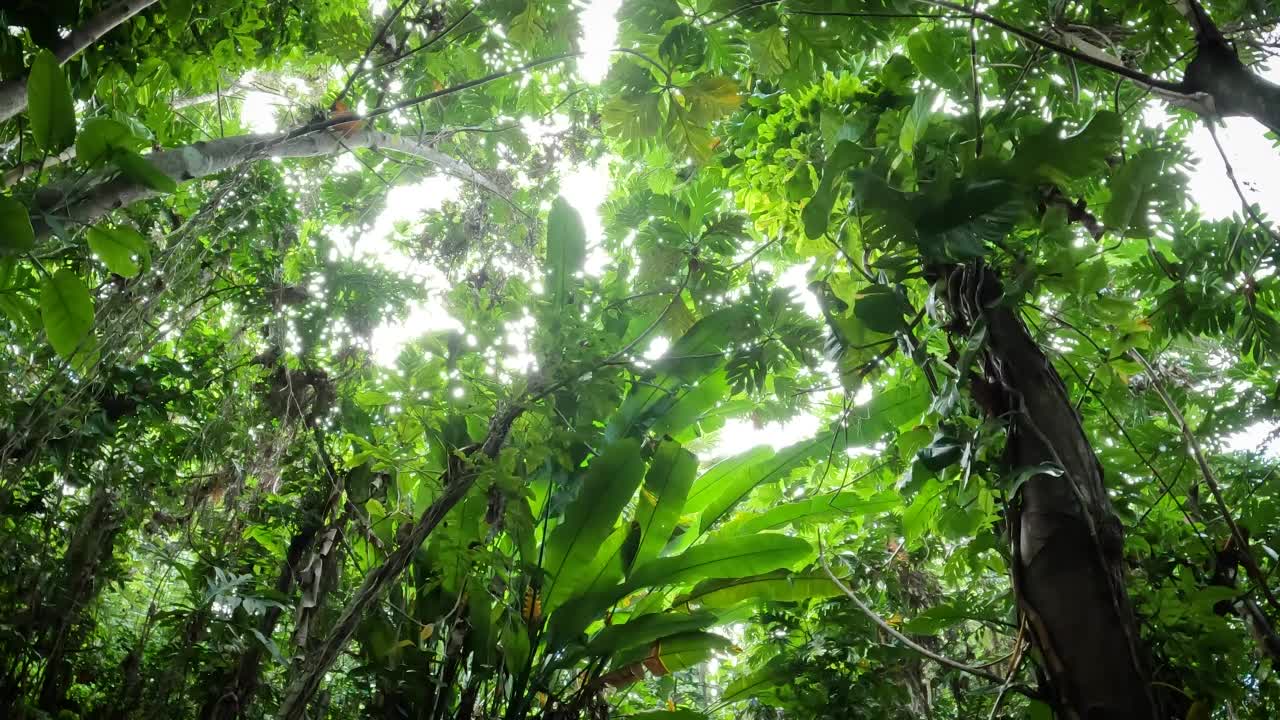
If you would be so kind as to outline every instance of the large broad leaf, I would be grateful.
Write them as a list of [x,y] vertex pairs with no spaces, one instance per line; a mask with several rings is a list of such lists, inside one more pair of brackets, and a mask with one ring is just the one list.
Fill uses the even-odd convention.
[[818,188],[802,212],[806,236],[812,239],[820,237],[827,232],[832,211],[846,171],[863,152],[854,142],[843,141],[838,144],[827,159]]
[[132,150],[117,148],[111,155],[111,160],[125,177],[153,190],[163,193],[171,193],[176,191],[177,187],[176,181],[161,171],[147,159]]
[[903,153],[910,154],[919,140],[924,137],[933,115],[933,106],[937,98],[936,92],[923,90],[917,93],[912,107],[904,119],[899,138],[899,146]]
[[1104,213],[1104,222],[1107,228],[1130,237],[1148,237],[1151,233],[1151,220],[1152,206],[1160,189],[1157,179],[1163,168],[1162,156],[1152,151],[1142,151],[1132,158],[1115,173],[1110,184],[1111,200]]
[[844,518],[885,513],[900,506],[901,500],[896,493],[883,493],[867,499],[852,490],[819,495],[775,506],[761,514],[751,516],[725,526],[721,533],[747,534],[765,531],[777,530],[790,525],[839,517]]
[[745,675],[739,677],[730,682],[721,695],[720,702],[724,705],[758,696],[770,689],[789,682],[791,678],[784,666],[786,657],[777,657],[765,666]]
[[703,629],[715,623],[715,616],[710,613],[678,613],[653,614],[637,617],[624,624],[608,626],[601,630],[584,649],[582,654],[588,656],[605,657],[636,646],[648,646],[661,638],[681,633]]
[[0,252],[27,252],[35,247],[35,236],[28,212],[25,206],[12,198],[0,196]]
[[646,382],[634,384],[627,397],[609,422],[605,432],[606,441],[611,441],[640,432],[650,423],[663,415],[676,404],[681,388],[687,384],[699,382],[706,378],[724,361],[723,353],[731,344],[733,338],[740,332],[745,313],[741,307],[735,306],[714,312],[699,320],[669,348],[668,352],[655,363],[652,374]]
[[637,663],[643,663],[643,667],[655,676],[662,676],[692,667],[709,658],[714,652],[727,650],[732,647],[732,642],[720,635],[706,632],[685,632],[661,638],[649,646],[639,646],[619,652],[615,667],[624,667]]
[[71,93],[66,77],[55,56],[47,50],[41,50],[35,57],[29,74],[27,88],[28,112],[34,141],[39,148],[50,154],[57,153],[74,143],[76,133],[74,108]]
[[1009,183],[998,179],[968,183],[953,189],[947,197],[921,214],[918,226],[920,251],[933,259],[963,261],[982,257],[986,252],[986,244],[1001,241],[1013,228],[1024,214],[1024,206],[1016,188]]
[[964,78],[968,76],[967,67],[969,60],[967,48],[962,52],[960,43],[953,31],[941,25],[933,24],[919,29],[908,38],[906,44],[908,56],[922,74],[954,97],[965,97],[970,90]]
[[709,580],[698,584],[688,593],[677,598],[675,604],[687,603],[704,608],[728,608],[747,601],[762,602],[795,602],[839,596],[842,591],[824,574],[794,575],[784,570],[768,574],[742,578]]
[[651,428],[652,433],[659,436],[670,435],[684,439],[685,435],[693,434],[683,432],[703,419],[732,393],[724,372],[715,372],[682,393],[667,410],[657,417]]
[[627,716],[627,720],[707,720],[707,715],[688,709],[670,710],[652,711],[632,714]]
[[1100,111],[1082,128],[1074,134],[1062,138],[1062,121],[1056,121],[1021,139],[1012,164],[1015,171],[1025,178],[1063,184],[1104,171],[1107,166],[1107,160],[1119,144],[1123,133],[1123,121],[1119,115],[1110,111]]
[[758,446],[743,453],[729,457],[715,464],[699,477],[689,492],[685,507],[685,512],[693,513],[701,511],[711,504],[726,489],[726,483],[760,465],[774,456],[774,450],[768,446]]
[[669,539],[677,521],[681,515],[689,490],[697,471],[698,459],[674,440],[660,443],[645,478],[635,518],[640,531],[640,542],[634,561],[634,566],[640,566],[656,558]]
[[910,306],[900,293],[893,288],[883,284],[873,284],[861,290],[855,298],[854,315],[868,328],[879,333],[892,333],[907,329],[906,316],[911,310]]
[[554,199],[547,223],[547,288],[554,303],[564,305],[568,300],[577,273],[581,271],[586,254],[586,239],[585,228],[579,215],[562,196]]
[[841,448],[836,448],[833,442],[835,438],[833,432],[827,431],[812,439],[799,442],[783,449],[773,456],[756,464],[744,467],[741,471],[727,476],[717,486],[722,488],[702,511],[698,527],[703,531],[708,530],[759,485],[784,479],[792,470]]
[[623,509],[634,495],[645,469],[639,440],[627,439],[610,445],[590,465],[584,475],[576,499],[566,508],[563,520],[548,538],[544,566],[549,578],[548,597],[555,597],[555,586],[560,583],[579,584],[580,579],[570,577],[590,564],[611,532]]
[[112,272],[125,277],[133,277],[140,271],[140,263],[145,264],[149,259],[149,249],[145,238],[136,230],[127,226],[115,227],[104,226],[91,228],[87,234],[88,243],[92,251]]
[[812,554],[812,547],[803,539],[776,534],[762,533],[752,536],[737,536],[711,539],[676,556],[657,559],[635,570],[628,583],[632,588],[680,584],[714,578],[730,578],[751,576],[790,567]]
[[112,119],[103,117],[96,117],[86,120],[75,141],[77,161],[92,166],[109,158],[118,150],[135,151],[145,146],[146,142],[132,133],[124,124]]
[[40,298],[40,310],[49,342],[58,354],[67,359],[72,359],[89,347],[89,335],[94,319],[94,303],[82,280],[73,272],[63,268],[46,280],[42,288]]

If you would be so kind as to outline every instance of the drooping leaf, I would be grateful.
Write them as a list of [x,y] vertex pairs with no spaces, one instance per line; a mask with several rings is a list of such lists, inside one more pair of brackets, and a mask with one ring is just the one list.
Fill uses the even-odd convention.
[[862,151],[854,142],[843,141],[838,144],[827,159],[818,188],[802,212],[806,235],[810,238],[819,238],[827,232],[835,202],[840,190],[845,172],[856,160]]
[[104,117],[96,117],[86,120],[75,141],[77,161],[89,166],[93,166],[108,159],[116,149],[134,151],[146,145],[144,141],[136,136],[123,124],[113,119]]
[[875,284],[862,289],[855,298],[854,309],[855,316],[874,332],[890,333],[907,329],[906,316],[911,310],[910,306],[894,288],[880,284]]
[[762,602],[797,602],[838,596],[843,592],[823,573],[799,575],[778,571],[770,574],[741,578],[708,580],[698,584],[689,592],[676,598],[675,604],[689,603],[696,607],[715,608],[728,608],[747,601]]
[[584,226],[578,212],[562,197],[557,197],[552,206],[547,223],[547,287],[553,302],[558,306],[564,305],[569,299],[570,289],[575,281],[576,274],[581,271],[586,254],[586,235]]
[[75,112],[69,85],[66,76],[54,55],[47,50],[41,50],[34,58],[27,81],[27,111],[31,124],[32,136],[37,146],[49,154],[55,154],[72,145],[76,134]]
[[111,154],[111,160],[122,173],[130,179],[153,190],[163,193],[174,193],[177,188],[177,183],[145,158],[137,153],[123,148],[119,148]]
[[29,251],[35,247],[35,234],[26,207],[18,201],[8,197],[0,196],[0,253],[19,253]]
[[56,352],[69,361],[88,347],[89,335],[94,319],[94,303],[81,278],[69,269],[60,269],[43,283],[40,298],[40,309],[47,337]]
[[721,703],[725,705],[758,696],[772,688],[787,683],[790,678],[782,662],[786,658],[777,658],[761,668],[736,678],[725,687],[720,698]]
[[867,499],[852,490],[819,495],[774,506],[763,513],[745,518],[742,522],[734,522],[724,528],[724,532],[732,532],[745,534],[776,530],[792,524],[816,521],[834,517],[853,517],[886,513],[898,507],[902,501],[895,493],[882,493]]
[[646,587],[660,584],[674,585],[718,577],[741,577],[759,574],[790,566],[802,560],[812,552],[811,546],[802,539],[776,534],[762,533],[753,536],[712,538],[675,556],[659,558],[635,570],[627,583],[633,588]]
[[699,526],[704,532],[709,529],[755,489],[758,485],[779,481],[785,478],[795,469],[815,459],[824,458],[833,451],[837,443],[836,434],[829,431],[820,434],[813,438],[790,445],[768,459],[758,464],[749,466],[739,473],[727,477],[719,484],[722,489],[702,511]]
[[127,278],[135,276],[140,270],[140,264],[145,265],[149,260],[149,249],[145,238],[136,230],[127,226],[99,226],[88,229],[87,236],[88,243],[92,251],[112,272]]

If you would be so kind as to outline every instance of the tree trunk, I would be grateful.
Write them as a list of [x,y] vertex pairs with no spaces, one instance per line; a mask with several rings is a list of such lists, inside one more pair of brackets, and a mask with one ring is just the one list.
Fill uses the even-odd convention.
[[1152,690],[1146,650],[1140,641],[1138,624],[1125,589],[1122,555],[1123,530],[1106,493],[1101,468],[1055,368],[1029,334],[1016,312],[1005,304],[999,280],[993,272],[979,265],[947,269],[948,302],[963,333],[987,333],[979,364],[982,371],[971,376],[971,393],[993,416],[1007,418],[1006,470],[1011,474],[1022,468],[1055,466],[1061,470],[1034,474],[1008,503],[1006,517],[1013,550],[1013,583],[1021,613],[1025,616],[1053,688],[1053,698],[1063,716],[1075,720],[1115,720],[1165,717]]
[[66,551],[66,570],[60,590],[61,598],[51,609],[54,615],[48,619],[53,626],[43,645],[41,653],[44,664],[44,675],[39,696],[39,707],[46,712],[55,713],[62,707],[71,678],[70,657],[79,646],[77,628],[83,608],[95,597],[101,586],[98,580],[98,571],[111,557],[116,534],[120,526],[120,518],[114,495],[103,484],[94,490],[87,508]]
[[[243,715],[251,703],[260,683],[260,667],[266,648],[255,637],[249,641],[235,665],[229,669],[220,687],[202,706],[199,717],[203,720],[232,720]],[[312,545],[316,535],[322,527],[327,508],[314,501],[303,507],[304,522],[292,539],[274,586],[275,592],[287,597],[293,590],[299,564]],[[258,624],[257,631],[260,636],[269,640],[274,633],[282,612],[281,607],[273,605],[267,608]]]
[[[319,689],[321,681],[352,637],[358,624],[370,607],[381,598],[398,579],[428,536],[447,514],[464,496],[476,479],[476,473],[456,457],[451,457],[444,479],[444,492],[419,518],[406,538],[391,552],[383,563],[371,571],[337,620],[328,635],[303,661],[296,676],[286,690],[278,712],[280,720],[302,720],[309,703]],[[485,441],[479,445],[471,447],[468,454],[473,457],[496,458],[516,419],[524,411],[524,405],[518,402],[499,410],[491,419]],[[540,383],[534,382],[529,385],[529,394],[537,396]]]

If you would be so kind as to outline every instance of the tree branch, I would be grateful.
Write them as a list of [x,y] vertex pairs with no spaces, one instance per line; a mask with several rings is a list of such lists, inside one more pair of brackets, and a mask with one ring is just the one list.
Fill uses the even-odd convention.
[[1215,475],[1208,463],[1195,436],[1191,431],[1186,420],[1163,386],[1157,373],[1150,363],[1136,350],[1131,350],[1129,355],[1142,366],[1150,378],[1151,385],[1180,429],[1182,436],[1199,467],[1203,478],[1219,506],[1222,516],[1230,531],[1233,539],[1240,550],[1241,560],[1254,584],[1274,610],[1280,611],[1280,603],[1270,588],[1265,577],[1249,549],[1248,541],[1231,514]]
[[[53,52],[60,65],[64,64],[77,55],[108,32],[156,2],[156,0],[124,0],[118,4],[108,8],[68,35]],[[0,84],[0,122],[4,122],[25,110],[27,101],[26,93],[27,83],[27,75]]]
[[[337,132],[315,133],[292,137],[290,133],[239,136],[197,143],[145,156],[148,163],[169,178],[179,183],[209,176],[252,162],[270,158],[302,158],[335,155],[348,149],[363,148],[381,148],[420,158],[437,165],[446,172],[500,194],[496,186],[481,173],[431,147],[418,139],[365,129],[346,135]],[[37,205],[51,215],[75,224],[89,225],[114,210],[160,195],[157,191],[123,175],[97,182],[84,196],[74,197],[57,188],[43,188],[37,192]],[[32,217],[37,238],[47,238],[53,230],[47,221]]]

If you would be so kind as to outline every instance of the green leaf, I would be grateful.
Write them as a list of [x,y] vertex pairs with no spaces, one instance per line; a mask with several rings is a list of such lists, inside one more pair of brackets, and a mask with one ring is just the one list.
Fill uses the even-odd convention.
[[622,655],[622,659],[617,665],[626,665],[641,659],[646,659],[645,666],[653,675],[661,676],[687,669],[704,661],[717,651],[724,651],[732,647],[732,642],[720,635],[704,632],[688,632],[662,638],[651,648],[642,646]]
[[795,575],[785,571],[779,571],[774,573],[742,578],[709,580],[698,584],[688,593],[677,598],[674,604],[692,603],[704,608],[730,608],[746,601],[767,602],[800,602],[812,599],[821,599],[840,595],[842,591],[824,574]]
[[854,314],[867,327],[875,332],[892,333],[908,328],[905,317],[912,309],[898,292],[886,285],[874,284],[860,291],[855,299]]
[[181,26],[186,24],[192,13],[193,0],[166,0],[165,4],[166,24]]
[[25,206],[16,200],[8,197],[0,196],[0,251],[19,253],[29,251],[35,247],[35,236],[28,212]]
[[901,500],[895,493],[882,493],[867,499],[852,490],[819,495],[775,506],[761,514],[754,515],[726,526],[722,532],[745,534],[781,529],[786,526],[838,517],[848,518],[886,513],[900,506]]
[[641,539],[633,565],[640,566],[657,557],[668,541],[684,507],[685,502],[698,468],[697,458],[678,443],[668,440],[659,444],[645,478],[634,520],[641,530]]
[[1061,137],[1062,121],[1048,123],[1044,128],[1021,139],[1013,162],[1014,170],[1024,177],[1049,181],[1061,185],[1105,171],[1108,158],[1120,144],[1123,132],[1123,119],[1113,111],[1099,111],[1087,124],[1076,133],[1066,137]]
[[1110,185],[1112,197],[1104,213],[1104,223],[1106,227],[1128,237],[1147,237],[1151,234],[1150,217],[1158,186],[1156,181],[1163,168],[1162,157],[1154,152],[1142,151],[1132,158],[1114,173]]
[[[784,448],[776,454],[756,464],[745,467],[742,471],[725,477],[717,486],[721,488],[715,498],[702,510],[699,526],[704,532],[711,527],[759,485],[782,480],[794,469],[818,457],[826,457],[834,448],[832,432],[825,432],[811,439],[799,442]],[[699,485],[704,484],[700,478]]]
[[550,535],[547,544],[544,566],[549,578],[547,606],[553,605],[552,598],[563,598],[581,578],[572,577],[595,558],[602,544],[611,533],[620,514],[635,492],[645,469],[639,440],[625,439],[611,445],[589,465],[582,478],[577,497],[566,509],[563,520]]
[[577,211],[562,197],[556,197],[547,220],[547,287],[555,304],[561,307],[568,302],[576,274],[582,269],[586,254],[586,237],[585,228]]
[[102,226],[89,229],[87,236],[89,246],[93,252],[112,272],[127,278],[135,276],[140,270],[139,260],[145,265],[149,260],[149,249],[145,238],[136,230],[127,226],[113,227]]
[[755,575],[791,566],[812,554],[812,547],[802,539],[777,534],[764,533],[746,537],[736,536],[710,539],[675,556],[657,559],[635,569],[627,585],[634,588],[662,585],[674,585],[717,577],[728,578]]
[[126,149],[118,148],[111,156],[112,161],[124,175],[135,182],[162,193],[171,193],[176,191],[177,183],[146,159],[137,153]]
[[845,172],[863,152],[854,142],[841,141],[827,159],[818,188],[802,211],[802,215],[806,236],[811,239],[819,238],[827,232],[831,215]]
[[685,512],[693,513],[701,511],[715,501],[718,496],[724,492],[725,484],[733,482],[732,478],[745,474],[774,456],[774,450],[768,446],[757,446],[737,455],[721,460],[699,476],[689,492],[685,507]]
[[651,432],[658,436],[680,436],[683,431],[700,421],[722,401],[730,395],[730,388],[724,372],[716,372],[683,393],[671,406],[656,419],[651,428]]
[[86,165],[93,166],[109,158],[116,149],[132,151],[145,146],[145,141],[137,137],[123,124],[110,118],[101,117],[87,119],[75,140],[77,160]]
[[687,709],[677,709],[675,710],[669,710],[651,711],[632,714],[627,716],[627,720],[707,720],[708,715]]
[[955,625],[968,620],[995,621],[1000,620],[995,615],[980,608],[956,604],[942,604],[930,608],[903,624],[903,629],[913,634],[928,635],[935,635],[944,630]]
[[89,349],[88,338],[94,319],[94,303],[82,280],[71,270],[61,269],[44,282],[40,297],[40,310],[49,342],[57,353],[65,359],[71,360]]
[[725,705],[757,696],[769,689],[788,683],[792,678],[784,666],[785,658],[780,657],[773,660],[763,667],[752,672],[738,677],[728,684],[724,689],[720,699],[721,704]]
[[925,134],[933,114],[932,108],[937,96],[935,92],[925,90],[917,93],[912,108],[905,118],[900,132],[899,146],[903,153],[911,154],[916,144]]
[[583,655],[599,657],[609,656],[619,651],[637,646],[648,646],[661,638],[690,631],[700,630],[709,626],[715,622],[715,616],[706,612],[690,614],[670,612],[668,613],[644,615],[633,619],[623,624],[607,626],[595,636],[583,651]]
[[930,478],[918,492],[910,505],[904,511],[902,520],[904,533],[908,547],[913,549],[918,547],[929,530],[936,527],[939,513],[942,507],[941,496],[947,489],[935,478]]
[[698,68],[705,61],[707,50],[707,38],[703,31],[687,23],[682,23],[671,29],[659,45],[658,54],[672,69],[689,70]]
[[964,443],[949,433],[939,432],[934,437],[930,445],[923,448],[917,453],[918,460],[931,471],[936,473],[960,461],[963,453]]
[[74,142],[76,133],[74,104],[66,77],[55,56],[47,50],[41,50],[36,56],[32,64],[27,83],[27,103],[33,138],[37,146],[49,154],[55,154],[68,147]]
[[939,24],[931,24],[916,31],[906,40],[907,55],[924,76],[955,97],[964,97],[969,90],[960,70],[968,68],[957,62],[963,56],[967,65],[967,53],[962,53],[957,39],[951,31]]

